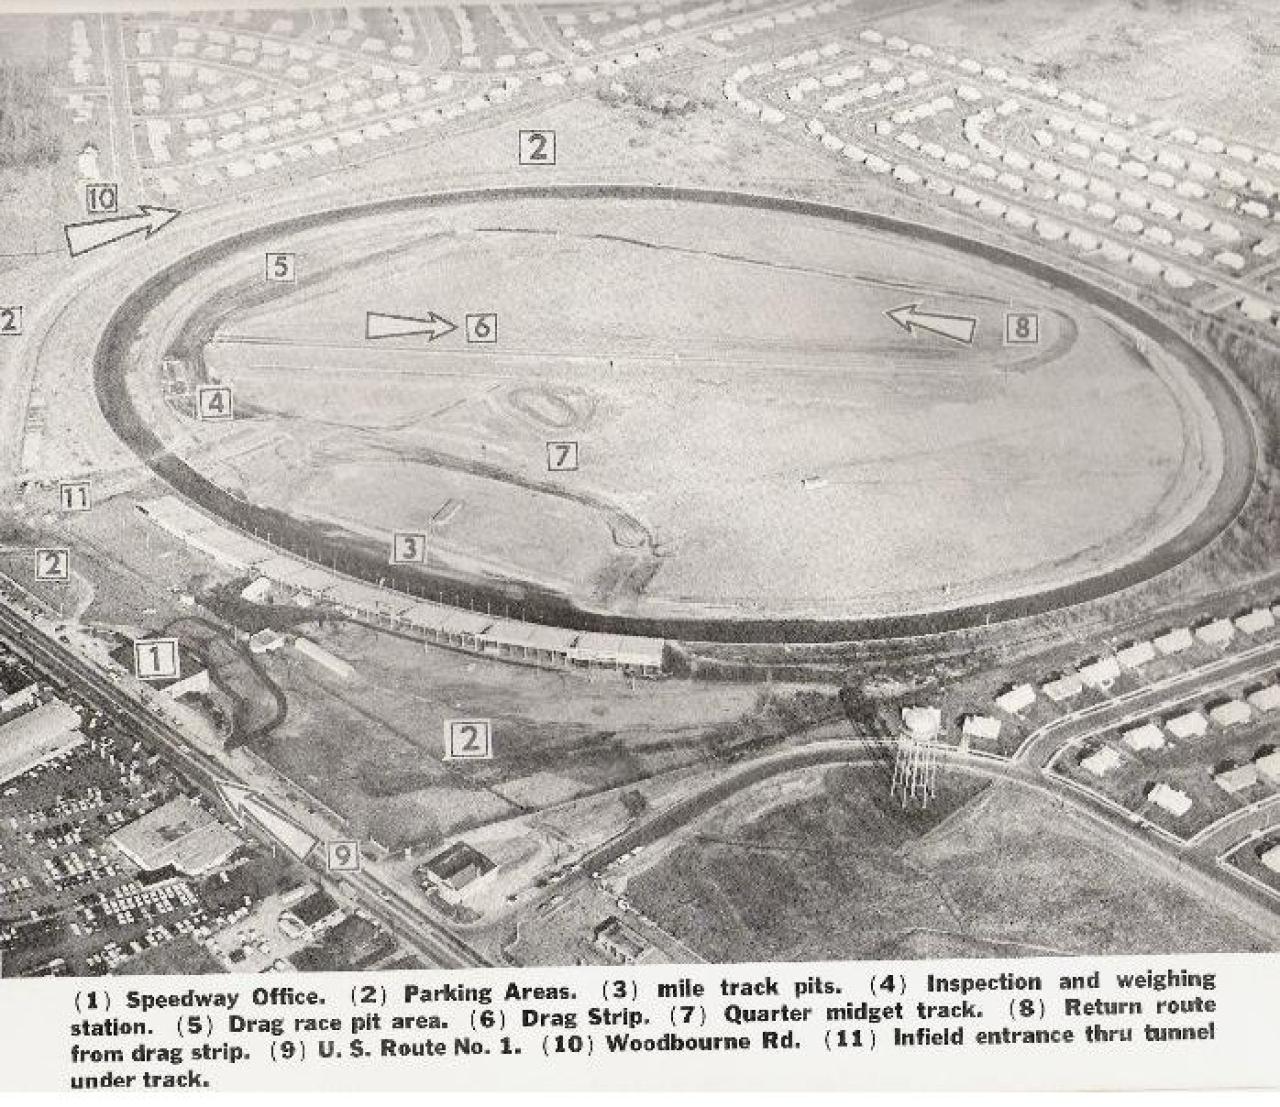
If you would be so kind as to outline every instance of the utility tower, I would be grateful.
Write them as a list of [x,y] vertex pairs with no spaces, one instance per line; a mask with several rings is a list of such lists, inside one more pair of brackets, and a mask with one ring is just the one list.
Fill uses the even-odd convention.
[[924,810],[937,793],[938,752],[936,742],[939,730],[937,712],[932,709],[911,708],[904,712],[905,729],[897,738],[894,770],[891,785],[891,797],[898,798],[904,809],[917,804]]

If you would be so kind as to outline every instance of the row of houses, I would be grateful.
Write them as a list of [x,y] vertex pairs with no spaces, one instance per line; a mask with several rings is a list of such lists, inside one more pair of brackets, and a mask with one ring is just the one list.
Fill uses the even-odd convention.
[[235,571],[263,578],[305,601],[329,604],[344,613],[420,634],[425,640],[470,651],[549,667],[614,669],[649,676],[661,674],[666,643],[660,638],[580,631],[524,622],[426,600],[358,580],[276,549],[267,543],[219,524],[175,496],[167,496],[138,505],[139,512],[162,529]]
[[[1193,648],[1197,643],[1225,650],[1237,637],[1250,638],[1273,631],[1280,616],[1280,602],[1270,606],[1259,606],[1233,618],[1220,617],[1192,627],[1173,628],[1149,640],[1136,641],[1052,678],[1039,686],[1039,692],[1055,704],[1065,703],[1079,695],[1087,688],[1105,692],[1126,672],[1137,673],[1159,658],[1175,656]],[[1030,683],[1021,683],[1011,687],[996,697],[996,706],[1007,715],[1019,717],[1037,701],[1037,688]]]

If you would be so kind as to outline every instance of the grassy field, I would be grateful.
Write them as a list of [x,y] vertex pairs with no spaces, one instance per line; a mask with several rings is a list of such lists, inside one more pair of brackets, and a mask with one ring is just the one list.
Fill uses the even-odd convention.
[[628,883],[628,895],[641,909],[710,960],[793,960],[1005,954],[1160,952],[1261,948],[1252,933],[1095,840],[1097,836],[1042,799],[1001,789],[983,791],[968,777],[944,778],[939,805],[926,816],[904,814],[888,801],[886,781],[867,769],[839,769],[811,774],[805,793],[741,821],[732,811],[701,822],[674,852]]
[[[343,683],[289,649],[264,656],[265,672],[283,688],[290,704],[287,719],[257,749],[278,768],[353,820],[359,830],[392,847],[435,841],[462,828],[539,808],[713,757],[711,729],[755,712],[761,689],[745,685],[700,686],[676,681],[628,684],[614,677],[593,681],[584,676],[495,663],[391,637],[354,624],[336,624],[304,631],[355,666],[358,679]],[[490,762],[444,762],[443,725],[446,718],[491,718],[495,756]]]
[[[518,202],[475,205],[418,218],[356,222],[338,249],[331,234],[288,243],[307,264],[295,294],[230,315],[207,350],[211,373],[232,382],[243,405],[274,422],[279,445],[211,471],[220,481],[324,524],[371,536],[425,525],[446,503],[457,507],[432,536],[437,558],[554,583],[591,607],[647,612],[866,613],[935,607],[1044,585],[1126,560],[1200,499],[1216,446],[1174,365],[1153,370],[1122,335],[1081,304],[987,266],[977,292],[971,259],[797,216],[650,202]],[[418,315],[429,308],[457,319],[470,310],[499,313],[499,343],[363,339],[365,311]],[[976,316],[979,330],[972,348],[899,331],[882,313],[916,297],[930,310]],[[1042,344],[1030,352],[1003,345],[1004,312],[1013,307],[1041,313]],[[548,475],[545,442],[567,438],[580,442],[580,470]],[[804,492],[800,479],[816,475],[828,486]]]

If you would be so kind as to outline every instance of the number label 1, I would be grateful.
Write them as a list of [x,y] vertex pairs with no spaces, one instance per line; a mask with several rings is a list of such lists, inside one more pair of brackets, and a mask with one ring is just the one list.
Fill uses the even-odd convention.
[[208,422],[231,421],[234,417],[232,391],[230,386],[220,385],[216,386],[200,386],[197,392],[197,412],[199,420]]
[[297,278],[296,263],[296,255],[292,253],[266,253],[265,277],[268,282],[283,283],[295,283]]
[[90,183],[85,186],[85,202],[86,212],[91,215],[102,215],[119,213],[119,186],[114,183]]
[[135,675],[138,679],[145,680],[176,679],[180,676],[180,659],[177,638],[160,638],[158,639],[139,639],[134,642]]
[[394,532],[393,537],[390,564],[426,564],[427,537],[424,533]]
[[446,720],[444,725],[446,752],[445,760],[487,760],[493,758],[491,721],[487,719],[470,719],[468,720]]
[[0,336],[20,336],[23,332],[23,306],[0,306]]
[[69,550],[65,548],[40,548],[35,550],[35,580],[39,582],[67,582],[69,578]]
[[556,165],[556,132],[549,130],[520,130],[519,135],[519,165]]
[[342,840],[332,840],[327,843],[326,858],[326,867],[329,872],[355,872],[361,870],[361,858],[360,847],[358,841]]
[[547,442],[547,469],[552,472],[566,472],[578,470],[579,456],[578,442],[574,441]]
[[1035,313],[1007,313],[1005,317],[1005,345],[1034,345],[1039,343],[1039,316]]
[[498,330],[498,317],[496,313],[467,314],[465,318],[466,341],[473,344],[478,343],[489,344],[497,342]]
[[87,479],[77,481],[59,481],[59,504],[64,511],[81,512],[90,510],[91,504],[90,483]]

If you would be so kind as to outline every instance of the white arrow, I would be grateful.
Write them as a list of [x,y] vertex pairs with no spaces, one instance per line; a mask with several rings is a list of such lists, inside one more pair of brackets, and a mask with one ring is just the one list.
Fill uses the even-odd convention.
[[967,345],[972,343],[976,330],[977,320],[972,317],[937,314],[921,311],[918,302],[884,312],[888,317],[914,337],[916,329],[926,331]]
[[427,335],[430,342],[457,329],[455,324],[431,311],[426,319],[373,312],[367,312],[366,325],[366,339],[375,339]]
[[304,860],[317,843],[317,838],[269,804],[264,798],[247,786],[223,780],[215,780],[215,784],[223,800],[242,826],[245,814],[251,816],[258,825],[299,860]]
[[144,232],[147,239],[167,225],[181,213],[176,210],[146,205],[139,205],[139,214],[127,215],[66,225],[64,229],[70,255],[76,257],[125,238]]

